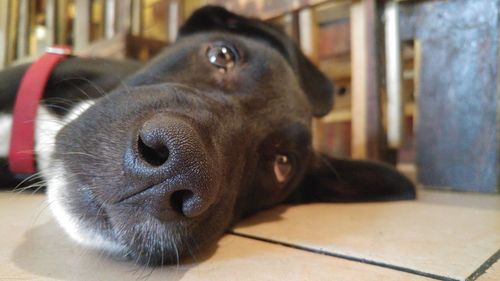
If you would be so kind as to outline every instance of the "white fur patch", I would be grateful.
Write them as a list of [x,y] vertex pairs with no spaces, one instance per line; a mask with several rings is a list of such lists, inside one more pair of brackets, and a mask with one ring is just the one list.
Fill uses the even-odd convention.
[[37,157],[37,161],[38,167],[41,172],[46,171],[48,166],[50,165],[51,157],[54,150],[55,144],[55,139],[58,132],[63,128],[63,124],[62,120],[55,115],[49,112],[44,106],[40,106],[38,110],[36,123],[35,130],[35,149]]
[[52,163],[50,169],[51,174],[48,178],[48,202],[54,216],[61,226],[73,240],[83,245],[116,253],[120,253],[124,250],[123,246],[117,243],[103,237],[98,233],[89,229],[85,228],[85,222],[82,222],[68,212],[63,202],[66,202],[64,191],[68,188],[68,183],[65,178],[68,174],[61,163]]
[[68,174],[65,170],[63,164],[55,162],[52,157],[55,147],[56,137],[59,131],[67,124],[76,119],[94,103],[94,101],[87,101],[81,103],[76,106],[63,118],[59,118],[54,114],[50,113],[43,105],[39,107],[37,115],[35,134],[35,148],[37,156],[37,161],[39,169],[44,179],[47,180],[47,191],[49,204],[53,214],[57,221],[73,240],[84,245],[101,249],[106,249],[113,252],[120,251],[123,247],[113,242],[106,240],[98,234],[84,228],[84,223],[73,217],[63,203],[67,201],[64,195],[67,188],[69,188]]
[[[38,167],[43,177],[47,182],[47,192],[49,204],[53,214],[57,221],[73,240],[84,245],[113,252],[121,252],[124,247],[112,241],[106,239],[99,234],[85,227],[85,223],[74,217],[67,209],[63,203],[67,201],[65,198],[65,191],[69,186],[68,174],[62,163],[56,163],[52,157],[55,147],[56,137],[59,131],[67,124],[76,119],[91,106],[96,102],[89,100],[76,105],[65,117],[61,118],[50,112],[43,106],[39,106],[37,114],[35,132],[35,148],[37,159]],[[7,157],[9,148],[12,122],[12,115],[4,114],[0,116],[0,157]]]
[[43,173],[47,168],[51,161],[51,156],[54,150],[57,133],[67,124],[77,118],[95,102],[91,100],[82,102],[74,107],[63,119],[59,118],[55,115],[49,112],[44,106],[40,106],[38,110],[35,133],[35,150],[37,154],[37,161],[39,169],[46,179],[47,178]]
[[8,114],[4,114],[0,115],[0,157],[7,157],[9,149],[12,121],[12,116]]
[[[53,146],[55,141],[55,137],[60,129],[66,124],[74,120],[96,102],[92,100],[82,102],[76,106],[62,119],[51,113],[43,106],[38,107],[35,134],[35,150],[37,151],[39,164],[45,163],[53,149]],[[12,114],[0,114],[0,157],[7,157],[9,149],[10,143],[12,123]]]
[[95,102],[94,100],[89,100],[80,103],[71,110],[64,118],[64,123],[66,124],[76,119],[77,118],[89,108],[96,103]]
[[108,250],[112,252],[117,252],[122,251],[123,247],[112,241],[107,240],[97,233],[85,228],[85,223],[74,217],[67,209],[63,203],[67,201],[65,197],[65,190],[69,188],[68,174],[62,163],[56,162],[52,157],[55,147],[56,137],[59,131],[67,124],[76,119],[85,111],[94,104],[94,101],[88,101],[80,103],[76,106],[62,119],[51,113],[42,105],[38,110],[35,134],[35,149],[37,153],[37,161],[39,169],[43,177],[47,182],[47,191],[49,204],[53,214],[58,222],[71,238],[78,242],[87,246]]

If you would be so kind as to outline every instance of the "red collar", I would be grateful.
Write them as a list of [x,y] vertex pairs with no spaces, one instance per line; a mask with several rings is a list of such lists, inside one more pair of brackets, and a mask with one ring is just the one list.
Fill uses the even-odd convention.
[[13,112],[13,119],[12,123],[10,145],[8,159],[10,171],[15,174],[31,174],[35,173],[34,143],[35,125],[37,110],[46,87],[46,85],[53,70],[57,64],[67,58],[71,53],[71,48],[64,46],[55,46],[47,49],[46,53],[41,56],[38,60],[31,64],[22,79],[18,90]]

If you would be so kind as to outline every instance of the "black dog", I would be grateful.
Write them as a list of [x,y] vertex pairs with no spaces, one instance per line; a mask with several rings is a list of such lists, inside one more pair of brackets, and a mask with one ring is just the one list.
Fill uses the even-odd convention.
[[[410,199],[415,197],[414,187],[406,178],[388,166],[367,162],[332,159],[312,152],[310,123],[312,117],[325,115],[332,106],[332,86],[329,80],[312,65],[291,40],[277,29],[263,22],[238,16],[218,7],[206,7],[196,11],[181,29],[179,39],[145,67],[129,62],[117,62],[101,59],[71,58],[60,64],[51,78],[37,121],[36,149],[38,166],[47,185],[50,206],[57,220],[73,239],[85,245],[128,256],[140,263],[152,265],[174,262],[212,244],[241,217],[283,202],[352,201]],[[8,139],[9,115],[21,77],[28,66],[19,66],[0,73],[0,129],[0,137]],[[3,144],[0,153],[7,151]]]

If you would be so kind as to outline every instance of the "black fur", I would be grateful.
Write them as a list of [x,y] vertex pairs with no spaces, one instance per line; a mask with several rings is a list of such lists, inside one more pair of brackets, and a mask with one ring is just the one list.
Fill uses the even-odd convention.
[[210,31],[221,31],[235,33],[235,34],[263,40],[282,54],[297,74],[300,83],[313,107],[313,113],[315,117],[320,117],[328,113],[331,109],[333,102],[333,86],[329,79],[314,66],[310,61],[300,50],[293,41],[280,30],[271,24],[256,19],[246,18],[232,13],[221,7],[215,6],[206,6],[193,13],[186,23],[179,31],[180,35],[183,36],[195,33]]

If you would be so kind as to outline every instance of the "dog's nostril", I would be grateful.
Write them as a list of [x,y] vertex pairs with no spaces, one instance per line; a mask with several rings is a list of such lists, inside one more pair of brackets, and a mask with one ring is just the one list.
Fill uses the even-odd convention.
[[163,144],[158,145],[153,147],[146,145],[139,135],[138,142],[138,151],[142,159],[148,163],[153,166],[160,166],[164,164],[168,160],[169,156],[169,151],[167,147]]
[[185,203],[191,199],[194,195],[192,191],[188,190],[178,190],[180,191],[175,191],[171,196],[170,201],[173,210],[181,214],[185,215],[184,212],[184,207]]

